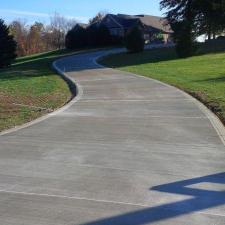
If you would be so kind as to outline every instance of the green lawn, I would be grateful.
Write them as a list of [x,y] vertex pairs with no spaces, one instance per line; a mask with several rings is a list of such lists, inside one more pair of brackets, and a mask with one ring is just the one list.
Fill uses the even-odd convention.
[[61,51],[55,51],[42,54],[33,55],[28,57],[18,58],[15,63],[9,68],[0,71],[0,131],[19,125],[32,120],[42,115],[52,111],[62,106],[70,100],[72,96],[72,94],[66,82],[51,69],[52,62],[59,57],[70,53],[63,50]]
[[[126,53],[105,57],[100,63],[110,67],[138,74],[156,79],[175,86],[191,94],[203,102],[220,117],[225,125],[225,51],[218,53],[209,53],[185,59],[177,59],[174,49],[170,48],[171,49],[158,49],[146,51],[144,53],[134,54],[126,54]],[[204,50],[204,45],[202,49]]]

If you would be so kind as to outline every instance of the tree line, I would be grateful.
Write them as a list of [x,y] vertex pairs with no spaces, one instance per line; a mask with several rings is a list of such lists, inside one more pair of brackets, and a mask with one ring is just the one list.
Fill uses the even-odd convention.
[[35,22],[31,25],[27,24],[22,20],[13,20],[10,24],[6,24],[1,18],[0,20],[0,68],[10,65],[15,58],[43,52],[48,51],[65,48],[65,37],[67,33],[77,22],[73,19],[68,19],[64,17],[57,13],[55,13],[50,19],[50,23],[46,24],[39,22]]
[[55,15],[50,18],[50,24],[44,24],[39,22],[35,22],[35,23],[31,25],[27,25],[24,21],[20,20],[16,20],[9,24],[9,28],[10,34],[12,34],[17,44],[17,48],[16,52],[17,56],[24,56],[37,53],[58,49],[64,48],[65,44],[65,36],[69,29],[71,29],[76,23],[76,21],[71,19],[67,19],[55,12]]

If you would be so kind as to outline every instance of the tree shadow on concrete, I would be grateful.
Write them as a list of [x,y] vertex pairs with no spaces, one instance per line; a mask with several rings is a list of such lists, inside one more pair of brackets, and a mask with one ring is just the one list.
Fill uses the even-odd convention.
[[[169,219],[211,208],[221,206],[225,204],[225,189],[221,190],[213,190],[213,187],[218,184],[223,185],[225,184],[225,173],[221,173],[197,178],[186,180],[176,182],[158,186],[152,187],[150,190],[180,195],[189,196],[190,198],[181,201],[169,203],[154,207],[149,208],[145,208],[140,210],[103,219],[96,221],[87,223],[84,225],[139,225],[150,224],[155,222]],[[210,186],[210,190],[199,188],[195,186]]]

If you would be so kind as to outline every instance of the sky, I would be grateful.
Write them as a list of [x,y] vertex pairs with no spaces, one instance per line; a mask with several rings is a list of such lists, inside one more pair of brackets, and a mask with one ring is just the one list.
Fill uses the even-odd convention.
[[43,22],[48,24],[50,16],[56,12],[68,18],[76,19],[80,22],[86,22],[100,11],[103,11],[116,14],[119,13],[129,14],[133,15],[138,14],[144,14],[160,16],[164,13],[159,10],[159,4],[160,0],[0,0],[0,18],[4,19],[8,23],[16,19],[20,19],[24,20],[28,23],[32,23],[35,21]]

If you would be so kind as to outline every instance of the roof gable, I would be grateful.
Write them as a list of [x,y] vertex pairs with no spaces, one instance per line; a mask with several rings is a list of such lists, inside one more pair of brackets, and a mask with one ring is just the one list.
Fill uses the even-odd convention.
[[134,26],[139,23],[140,23],[140,20],[136,18],[124,18],[117,15],[111,14],[107,14],[103,19],[101,23],[109,28],[120,28],[127,29]]
[[107,14],[103,19],[101,22],[101,24],[102,24],[108,27],[109,28],[123,28],[122,24],[118,23],[120,22],[116,20],[118,19],[114,16],[116,15],[111,14]]
[[168,24],[167,20],[161,17],[145,15],[138,15],[137,17],[139,18],[144,25],[155,28],[156,29],[166,32],[171,33],[172,31],[169,25]]
[[118,14],[117,17],[122,20],[135,20],[135,19],[140,21],[144,26],[150,27],[154,30],[159,30],[168,33],[172,33],[170,26],[165,18],[160,17],[156,16],[144,15],[134,15]]
[[145,15],[130,15],[120,14],[116,15],[112,14],[107,14],[102,20],[89,25],[89,27],[98,27],[102,25],[106,26],[110,29],[115,28],[121,28],[126,30],[138,24],[143,26],[147,28],[151,31],[158,32],[172,33],[172,31],[170,27],[165,19],[161,17]]

